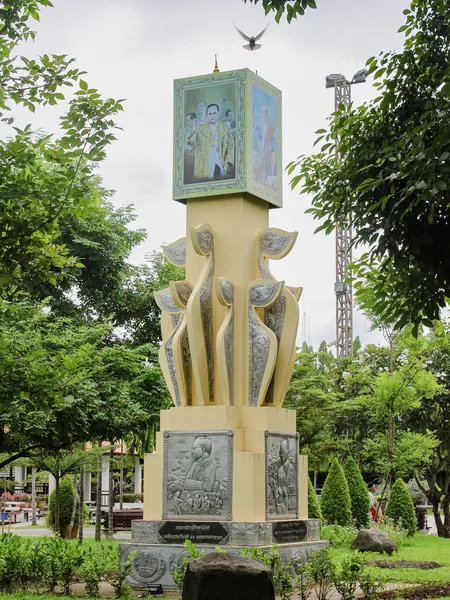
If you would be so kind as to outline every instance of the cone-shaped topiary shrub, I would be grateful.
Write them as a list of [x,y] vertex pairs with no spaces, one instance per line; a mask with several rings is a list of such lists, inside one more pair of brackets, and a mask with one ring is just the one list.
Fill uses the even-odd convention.
[[370,505],[368,490],[358,466],[353,458],[349,457],[344,466],[344,473],[348,484],[351,502],[351,509],[352,517],[357,528],[361,529],[368,526]]
[[308,476],[308,519],[321,519],[322,517],[320,506],[318,498],[311,481]]
[[322,514],[322,518],[330,524],[337,524],[343,526],[349,526],[352,524],[351,505],[350,496],[347,482],[343,470],[336,458],[335,458],[332,463],[321,494],[320,506]]
[[385,514],[388,517],[393,519],[395,525],[400,525],[408,531],[408,536],[413,536],[417,530],[417,523],[414,505],[406,486],[403,480],[399,477],[394,484],[391,490]]
[[[73,508],[74,494],[74,485],[70,478],[64,477],[60,482],[59,490],[60,494],[59,532],[62,537],[65,537],[66,530],[70,523]],[[56,489],[53,489],[49,498],[49,506],[47,520],[47,524],[51,529],[55,530],[55,519],[56,497]],[[78,509],[75,516],[75,525],[78,525]]]

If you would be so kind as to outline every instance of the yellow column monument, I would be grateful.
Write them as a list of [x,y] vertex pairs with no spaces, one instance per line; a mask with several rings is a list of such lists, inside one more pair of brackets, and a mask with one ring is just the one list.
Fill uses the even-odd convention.
[[[269,268],[269,260],[283,259],[295,244],[297,233],[269,227],[269,208],[282,207],[281,116],[281,93],[248,69],[175,80],[174,169],[173,199],[186,204],[186,235],[163,249],[169,262],[186,268],[186,279],[154,294],[162,313],[162,344],[159,352],[161,367],[175,406],[162,412],[156,452],[144,458],[144,520],[133,522],[131,547],[136,550],[131,581],[136,585],[157,583],[172,587],[171,568],[185,556],[184,542],[187,538],[209,551],[220,545],[238,554],[244,546],[269,547],[276,542],[285,558],[291,558],[319,545],[319,521],[307,518],[307,458],[299,455],[295,411],[282,408],[295,358],[301,287],[291,287],[275,279]],[[131,545],[123,544],[120,551],[127,554]]]

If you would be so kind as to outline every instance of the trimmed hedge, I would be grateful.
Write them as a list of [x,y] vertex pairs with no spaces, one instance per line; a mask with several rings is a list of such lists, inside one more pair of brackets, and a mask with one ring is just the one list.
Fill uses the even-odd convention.
[[335,524],[343,526],[349,526],[352,524],[351,503],[348,485],[343,470],[338,461],[334,459],[331,464],[330,469],[321,493],[320,506],[323,518],[329,524]]
[[417,523],[414,505],[403,479],[397,479],[392,488],[389,498],[387,507],[385,512],[386,516],[393,519],[396,526],[400,525],[407,530],[410,537],[414,536],[417,530]]
[[130,503],[138,502],[142,502],[143,500],[143,494],[139,493],[131,493],[127,492],[123,494],[123,502]]
[[[60,498],[59,531],[60,535],[64,538],[67,528],[70,524],[72,514],[75,489],[71,478],[65,477],[60,482]],[[49,501],[47,523],[52,530],[55,530],[55,519],[56,497],[56,489],[53,489],[49,497]],[[75,517],[74,525],[78,525],[78,506]],[[78,500],[76,505],[79,505]]]
[[369,519],[370,501],[367,487],[364,481],[358,466],[353,458],[349,457],[344,466],[344,472],[347,482],[349,490],[351,503],[351,509],[352,517],[357,528],[360,529],[368,527]]
[[318,498],[311,481],[308,476],[308,519],[322,519],[322,515]]

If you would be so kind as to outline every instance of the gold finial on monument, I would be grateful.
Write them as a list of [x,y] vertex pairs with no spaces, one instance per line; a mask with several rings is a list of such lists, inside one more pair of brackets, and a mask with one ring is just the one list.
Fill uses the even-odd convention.
[[213,73],[218,73],[220,71],[218,65],[217,58],[217,54],[215,54],[215,64],[214,68]]

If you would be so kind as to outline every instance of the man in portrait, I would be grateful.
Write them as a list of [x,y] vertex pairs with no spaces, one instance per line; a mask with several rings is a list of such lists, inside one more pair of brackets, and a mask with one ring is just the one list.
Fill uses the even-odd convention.
[[188,142],[194,149],[194,180],[201,181],[223,178],[234,178],[235,140],[228,126],[220,121],[220,110],[218,104],[213,103],[206,106],[206,124],[200,125],[200,116],[197,112],[198,120],[193,126],[192,134]]
[[235,135],[236,131],[236,125],[235,114],[233,110],[232,109],[228,109],[225,114],[225,118],[224,122],[229,128],[231,132]]
[[204,102],[200,101],[196,104],[196,109],[198,120],[199,125],[202,125],[206,123],[206,106]]
[[188,141],[192,134],[193,125],[197,120],[197,115],[195,112],[191,112],[186,115],[186,122],[184,130],[185,149],[192,151],[192,147],[188,145]]
[[211,458],[212,442],[210,438],[206,436],[199,436],[194,439],[191,451],[193,462],[184,479],[173,473],[169,474],[169,483],[179,485],[183,491],[193,491],[214,492],[219,489],[219,482],[216,478],[216,466]]

